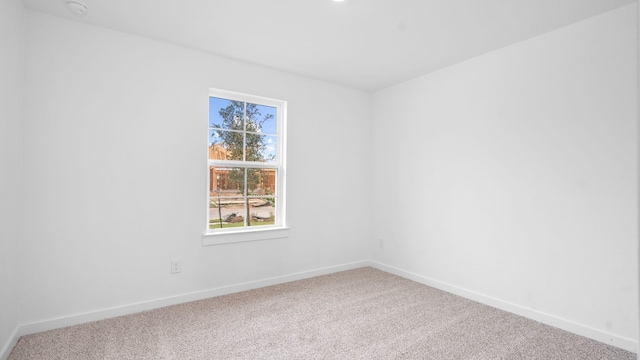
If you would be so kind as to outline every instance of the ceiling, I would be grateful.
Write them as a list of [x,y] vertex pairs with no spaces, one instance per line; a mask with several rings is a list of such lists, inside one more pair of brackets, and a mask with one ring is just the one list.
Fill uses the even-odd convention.
[[631,3],[637,0],[346,0],[340,3],[329,0],[83,0],[90,9],[82,18],[72,14],[66,6],[66,0],[22,0],[27,8],[99,26],[182,45],[220,55],[367,91],[374,91],[561,27]]

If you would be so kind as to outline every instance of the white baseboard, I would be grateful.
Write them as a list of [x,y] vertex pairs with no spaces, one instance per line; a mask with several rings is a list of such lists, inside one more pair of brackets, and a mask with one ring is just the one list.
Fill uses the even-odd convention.
[[479,293],[453,285],[426,277],[374,261],[369,261],[370,266],[383,271],[405,278],[484,304],[552,326],[579,335],[632,352],[639,354],[638,358],[640,359],[639,344],[637,340],[626,338],[587,326],[565,319],[538,311]]
[[[114,317],[132,314],[178,304],[249,290],[308,278],[369,266],[368,260],[346,264],[310,270],[302,272],[228,286],[162,298],[131,304],[88,312],[24,324],[18,328],[16,339],[20,336],[66,327]],[[9,353],[15,343],[8,345]]]
[[20,337],[19,332],[19,327],[16,327],[12,333],[8,340],[0,349],[0,360],[7,360],[13,348],[14,348],[18,341]]

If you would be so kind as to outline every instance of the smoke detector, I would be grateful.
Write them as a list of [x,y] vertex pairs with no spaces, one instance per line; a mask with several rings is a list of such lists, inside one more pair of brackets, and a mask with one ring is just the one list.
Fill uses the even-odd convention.
[[85,14],[88,8],[86,4],[81,0],[66,0],[67,5],[71,12],[77,16],[81,16]]

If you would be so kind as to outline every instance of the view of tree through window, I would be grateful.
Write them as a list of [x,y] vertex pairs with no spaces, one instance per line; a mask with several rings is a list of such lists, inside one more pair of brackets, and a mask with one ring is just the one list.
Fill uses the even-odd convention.
[[281,163],[278,157],[278,105],[264,104],[210,96],[209,105],[209,230],[271,225],[277,225],[278,179]]

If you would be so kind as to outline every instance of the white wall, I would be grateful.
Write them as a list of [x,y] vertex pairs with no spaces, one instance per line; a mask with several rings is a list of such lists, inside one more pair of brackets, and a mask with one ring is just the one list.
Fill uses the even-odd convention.
[[[31,12],[27,16],[27,61],[25,125],[23,271],[21,278],[22,320],[25,324],[174,296],[361,261],[368,258],[367,166],[369,144],[370,94],[180,47]],[[288,207],[291,236],[286,239],[203,247],[201,236],[204,230],[206,199],[206,137],[209,87],[213,87],[288,100]],[[169,267],[172,256],[182,258],[183,273],[171,276]]]
[[0,306],[0,357],[4,349],[9,347],[19,323],[18,271],[19,267],[19,242],[20,174],[21,170],[20,159],[22,135],[22,118],[24,67],[24,8],[19,0],[0,1],[0,168]]
[[499,50],[375,93],[373,97],[373,186],[378,206],[374,216],[374,234],[385,243],[381,250],[377,240],[372,250],[376,261],[468,295],[529,314],[541,314],[566,326],[621,346],[637,346],[638,332],[638,139],[636,99],[636,4],[631,5]]

